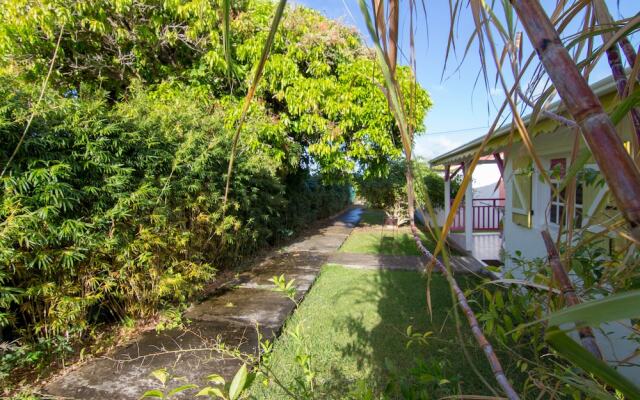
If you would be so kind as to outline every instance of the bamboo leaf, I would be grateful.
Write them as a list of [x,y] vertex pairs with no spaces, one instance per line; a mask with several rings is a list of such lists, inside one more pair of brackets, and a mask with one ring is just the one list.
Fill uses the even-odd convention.
[[573,340],[565,333],[556,327],[551,327],[545,335],[545,340],[560,354],[579,367],[588,372],[593,374],[622,393],[630,399],[636,399],[640,398],[640,389],[611,367],[602,361],[595,358],[586,350]]

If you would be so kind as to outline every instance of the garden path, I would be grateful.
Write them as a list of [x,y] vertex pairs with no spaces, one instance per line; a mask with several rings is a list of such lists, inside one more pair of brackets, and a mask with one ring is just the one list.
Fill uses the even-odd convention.
[[70,399],[138,399],[147,389],[158,388],[159,382],[149,375],[154,370],[165,368],[174,376],[184,377],[186,382],[206,386],[205,377],[215,372],[229,379],[241,365],[241,361],[223,352],[214,350],[216,343],[224,343],[227,348],[236,348],[245,353],[256,353],[258,348],[257,326],[264,338],[273,338],[282,327],[286,319],[293,310],[293,302],[270,289],[274,286],[268,280],[275,275],[285,274],[287,279],[294,279],[298,298],[303,298],[330,255],[337,251],[359,220],[363,209],[354,207],[316,229],[311,230],[292,244],[271,255],[247,272],[241,274],[235,279],[232,287],[189,308],[184,316],[187,321],[186,327],[157,332],[153,330],[145,332],[135,340],[107,357],[96,358],[67,371],[50,381],[44,388],[46,393],[55,397]]
[[[366,254],[338,252],[330,255],[327,261],[328,263],[337,264],[351,268],[377,270],[381,269],[400,270],[422,270],[428,261],[425,257],[418,256],[398,255]],[[452,255],[450,259],[454,272],[461,273],[484,273],[484,265],[474,258],[469,256]]]

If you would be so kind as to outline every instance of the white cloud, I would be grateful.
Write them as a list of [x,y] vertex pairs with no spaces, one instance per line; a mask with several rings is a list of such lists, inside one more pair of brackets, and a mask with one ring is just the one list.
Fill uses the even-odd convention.
[[432,135],[427,134],[417,138],[416,142],[415,151],[416,155],[423,157],[427,159],[432,159],[453,149],[462,145],[470,140],[466,135],[455,136],[451,135],[448,136],[444,135]]

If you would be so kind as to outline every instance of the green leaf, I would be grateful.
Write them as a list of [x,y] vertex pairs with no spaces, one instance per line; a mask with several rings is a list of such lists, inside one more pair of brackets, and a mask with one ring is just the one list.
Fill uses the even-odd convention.
[[165,368],[161,369],[155,370],[151,372],[151,375],[158,380],[164,385],[166,385],[166,383],[170,375],[169,374]]
[[561,192],[577,174],[584,166],[591,157],[591,153],[588,149],[584,149],[578,156],[575,162],[571,165],[569,169],[566,173],[558,189]]
[[163,399],[164,397],[164,395],[161,390],[155,389],[151,390],[149,390],[144,393],[141,398],[141,399],[146,398],[158,398]]
[[280,0],[277,7],[273,18],[268,36],[263,48],[260,59],[256,68],[253,80],[246,95],[240,117],[233,138],[231,152],[229,160],[228,169],[223,205],[226,207],[229,191],[237,145],[243,125],[245,119],[251,102],[260,80],[273,43],[281,19],[283,15],[287,0]]
[[572,322],[579,326],[583,326],[588,325],[593,326],[604,322],[621,320],[640,316],[640,290],[636,290],[608,296],[602,299],[590,301],[555,312],[547,316],[550,325],[558,326],[564,323]]
[[244,390],[247,378],[247,369],[244,363],[237,372],[234,377],[230,385],[229,390],[229,400],[235,400],[239,397],[243,390]]
[[585,349],[568,336],[567,334],[556,327],[551,327],[545,335],[545,340],[559,353],[577,366],[588,372],[593,374],[603,381],[618,390],[630,399],[640,399],[640,389],[625,378],[614,369],[602,361],[597,359],[593,356]]
[[207,381],[208,381],[214,384],[219,385],[217,384],[223,385],[226,383],[225,379],[221,376],[217,374],[212,374],[207,377]]
[[187,390],[194,389],[198,388],[198,386],[194,384],[186,384],[181,386],[180,386],[171,390],[168,394],[167,397],[169,397]]
[[231,0],[223,0],[223,34],[224,50],[225,60],[227,68],[227,73],[230,85],[231,83],[232,64],[231,57],[230,32]]
[[215,397],[213,396],[220,398],[225,399],[224,393],[218,388],[209,387],[205,387],[196,394],[196,396],[204,396]]
[[629,113],[629,111],[633,108],[640,104],[640,89],[636,85],[636,89],[627,97],[618,104],[615,107],[610,113],[610,117],[615,126]]

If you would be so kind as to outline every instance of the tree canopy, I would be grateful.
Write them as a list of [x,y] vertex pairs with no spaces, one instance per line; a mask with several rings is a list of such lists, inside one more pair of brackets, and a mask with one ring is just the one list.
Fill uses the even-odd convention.
[[[4,68],[18,70],[25,78],[35,81],[42,79],[55,48],[57,36],[61,34],[60,49],[53,76],[54,86],[63,93],[75,92],[83,85],[106,90],[108,99],[113,102],[126,99],[132,85],[177,81],[199,89],[215,102],[213,106],[225,109],[226,125],[231,126],[237,117],[238,98],[244,95],[252,77],[251,70],[259,58],[266,38],[274,6],[270,1],[233,2],[230,43],[232,57],[228,66],[223,53],[222,16],[221,5],[215,2],[196,0],[187,2],[150,0],[140,1],[113,0],[80,2],[68,0],[37,2],[19,0],[4,5],[1,10],[0,41]],[[258,100],[252,107],[251,113],[267,120],[258,136],[259,143],[270,148],[274,157],[282,161],[281,168],[290,170],[313,163],[319,167],[325,176],[344,177],[358,167],[373,174],[385,169],[385,162],[401,155],[399,133],[380,87],[383,79],[372,52],[365,47],[355,31],[306,8],[297,7],[288,9],[277,35],[258,90]],[[431,103],[428,94],[418,86],[414,94],[411,121],[416,131],[422,131],[422,122]],[[413,78],[407,67],[398,70],[399,83],[408,92]]]

